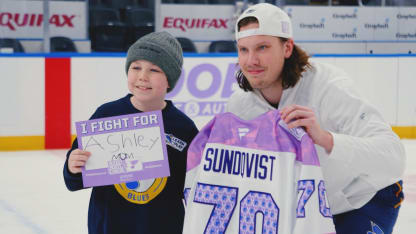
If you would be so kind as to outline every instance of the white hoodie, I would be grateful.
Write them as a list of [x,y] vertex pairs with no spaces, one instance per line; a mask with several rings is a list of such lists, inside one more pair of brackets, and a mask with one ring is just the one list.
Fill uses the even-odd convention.
[[[334,142],[332,152],[328,155],[322,147],[315,145],[318,153],[324,176],[327,192],[332,214],[337,214],[360,208],[372,198],[377,191],[400,180],[405,167],[405,152],[400,140],[373,105],[369,103],[357,94],[354,89],[352,80],[342,71],[328,64],[312,62],[312,68],[304,72],[295,87],[284,90],[279,103],[279,109],[292,104],[296,104],[309,107],[313,110],[321,127],[333,134]],[[252,119],[267,111],[275,109],[263,97],[259,91],[247,92],[238,89],[230,98],[227,105],[227,110],[246,120]]]

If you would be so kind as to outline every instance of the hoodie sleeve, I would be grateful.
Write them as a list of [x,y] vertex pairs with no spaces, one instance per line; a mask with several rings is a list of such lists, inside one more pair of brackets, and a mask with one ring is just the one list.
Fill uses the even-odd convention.
[[[334,175],[333,179],[338,180],[338,183],[330,183],[338,187],[329,189],[342,193],[347,198],[359,194],[375,192],[399,180],[405,168],[405,155],[404,148],[399,138],[392,130],[390,126],[383,118],[374,106],[358,95],[353,88],[353,82],[349,79],[340,79],[328,85],[322,92],[326,93],[321,103],[321,121],[331,123],[332,134],[334,139],[334,146],[327,158],[327,175]],[[330,166],[334,163],[334,167]]]

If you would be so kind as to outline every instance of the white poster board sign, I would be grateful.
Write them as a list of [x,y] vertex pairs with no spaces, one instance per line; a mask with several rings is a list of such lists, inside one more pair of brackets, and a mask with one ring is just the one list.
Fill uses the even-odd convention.
[[165,136],[161,111],[153,111],[134,114],[95,119],[84,121],[76,122],[78,145],[80,149],[92,152],[82,172],[83,181],[84,187],[107,185],[116,184],[127,182],[161,177],[165,177],[170,175]]

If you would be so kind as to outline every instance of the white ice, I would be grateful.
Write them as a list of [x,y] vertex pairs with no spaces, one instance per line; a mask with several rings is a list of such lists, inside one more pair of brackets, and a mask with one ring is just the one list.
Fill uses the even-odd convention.
[[[64,185],[62,171],[66,150],[46,150],[44,151],[30,151],[0,152],[0,233],[9,234],[58,234],[82,234],[87,233],[87,218],[90,189],[74,192],[69,192]],[[402,205],[398,220],[395,227],[394,234],[412,234],[416,232],[416,140],[401,140],[405,146],[407,155],[407,167],[403,178],[404,186],[405,200]]]

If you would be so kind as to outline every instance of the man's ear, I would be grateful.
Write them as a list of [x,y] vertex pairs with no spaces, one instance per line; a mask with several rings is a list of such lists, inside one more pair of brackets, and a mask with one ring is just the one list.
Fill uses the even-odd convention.
[[293,39],[288,39],[284,44],[284,56],[286,59],[289,58],[292,54],[294,46],[294,42]]

